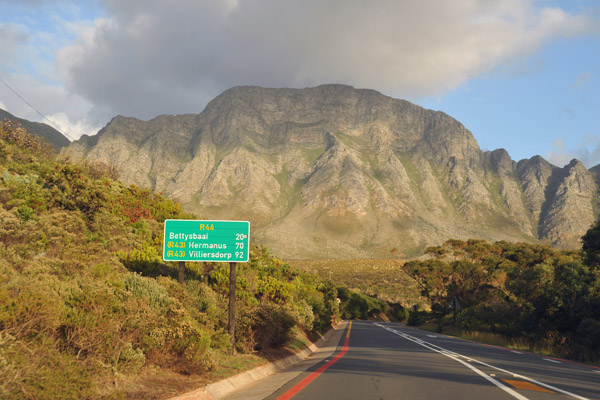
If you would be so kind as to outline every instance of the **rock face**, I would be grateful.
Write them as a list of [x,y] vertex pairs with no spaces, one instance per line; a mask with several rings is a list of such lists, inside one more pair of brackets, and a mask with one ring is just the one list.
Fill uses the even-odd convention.
[[405,256],[418,255],[426,246],[439,244],[449,238],[483,238],[488,240],[541,241],[564,247],[578,246],[580,238],[596,219],[597,186],[594,175],[576,160],[564,168],[555,167],[538,156],[515,163],[504,149],[482,152],[472,134],[460,123],[444,113],[425,109],[405,101],[391,98],[371,90],[358,90],[344,85],[325,85],[306,89],[268,89],[256,87],[237,87],[220,94],[198,115],[159,116],[148,122],[117,116],[95,136],[82,138],[63,150],[72,156],[106,161],[118,166],[124,181],[163,192],[203,219],[239,219],[252,221],[252,239],[271,248],[280,256],[294,258],[386,257],[393,248]]

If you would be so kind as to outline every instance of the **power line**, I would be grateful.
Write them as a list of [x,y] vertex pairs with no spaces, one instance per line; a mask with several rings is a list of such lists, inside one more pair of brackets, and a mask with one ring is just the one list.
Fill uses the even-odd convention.
[[43,120],[46,120],[50,125],[64,136],[73,141],[75,140],[70,135],[66,134],[59,124],[51,120],[31,104],[26,99],[10,86],[0,77],[0,81],[12,92],[23,101],[27,105],[41,116]]

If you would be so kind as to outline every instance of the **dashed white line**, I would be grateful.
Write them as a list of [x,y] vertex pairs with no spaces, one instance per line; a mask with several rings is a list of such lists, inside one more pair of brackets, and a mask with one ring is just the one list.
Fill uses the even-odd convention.
[[510,352],[517,354],[525,354],[522,352],[513,350]]
[[547,358],[543,358],[543,360],[555,363],[561,364],[563,362],[556,360]]
[[[528,398],[518,393],[512,389],[473,366],[457,357],[457,356],[461,356],[457,353],[448,351],[440,347],[421,340],[417,338],[395,330],[389,329],[385,326],[377,323],[375,325],[385,329],[415,343],[452,359],[462,364],[493,384],[519,400],[529,400]],[[433,347],[434,346],[440,349],[439,350]]]
[[[433,351],[446,356],[466,366],[492,383],[514,397],[521,400],[527,400],[527,398],[514,391],[510,388],[504,385],[498,381],[490,377],[481,371],[459,358],[467,359],[479,364],[513,376],[514,377],[526,380],[538,385],[563,394],[570,396],[579,400],[590,400],[587,398],[536,380],[492,365],[481,361],[464,356],[458,353],[452,352],[432,343],[426,342],[405,333],[394,330],[376,322],[375,325],[394,333],[408,340],[418,344]],[[556,360],[546,359],[546,360],[558,363],[562,363]]]

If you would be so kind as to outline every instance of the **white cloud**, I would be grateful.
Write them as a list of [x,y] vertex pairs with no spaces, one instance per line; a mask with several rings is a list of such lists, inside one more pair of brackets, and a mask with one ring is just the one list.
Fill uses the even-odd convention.
[[[200,112],[209,100],[231,86],[248,84],[272,87],[303,87],[326,83],[345,83],[358,87],[374,88],[395,97],[412,98],[438,95],[496,67],[519,64],[546,43],[556,38],[585,34],[599,28],[598,23],[582,15],[571,15],[559,9],[534,7],[539,3],[522,0],[432,0],[425,2],[419,0],[367,2],[360,0],[307,0],[291,2],[276,0],[104,0],[104,16],[90,23],[89,15],[80,2],[31,0],[24,6],[34,13],[16,23],[0,22],[0,47],[4,50],[0,65],[1,77],[44,114],[54,118],[73,139],[84,133],[92,133],[116,114],[147,118],[163,113]],[[41,121],[39,114],[0,84],[0,99],[7,110],[20,117]],[[28,17],[34,23],[41,14],[47,17],[40,25],[23,23]],[[18,7],[24,2],[3,2]],[[582,75],[578,78],[583,85],[588,77]]]
[[[57,74],[55,63],[55,54],[58,49],[72,43],[74,37],[79,37],[81,31],[90,24],[89,16],[84,16],[82,4],[68,0],[54,1],[0,1],[0,47],[2,54],[0,61],[0,77],[11,89],[0,83],[0,99],[5,109],[16,116],[34,121],[48,123],[41,115],[45,115],[52,120],[52,116],[56,115],[62,120],[63,130],[69,137],[77,139],[82,132],[90,134],[97,132],[88,130],[105,123],[108,117],[99,114],[102,107],[92,107],[92,103],[73,91],[69,91],[63,84],[61,76]],[[61,118],[60,113],[68,114],[68,119]]]
[[[91,135],[96,134],[101,127],[90,122],[86,119],[72,121],[66,113],[62,112],[51,115],[49,115],[48,119],[53,122],[50,124],[64,133],[68,133],[68,136],[73,139],[77,139],[84,135]],[[48,123],[47,121],[43,121],[41,122]]]
[[565,143],[560,139],[555,139],[552,144],[553,150],[547,153],[545,158],[552,164],[557,166],[562,167],[566,165],[575,157],[566,150]]
[[[80,96],[68,91],[63,87],[43,82],[35,77],[28,75],[12,75],[4,80],[28,102],[25,102],[6,87],[0,84],[0,98],[3,104],[3,109],[20,118],[47,123],[40,115],[38,111],[53,121],[52,116],[58,115],[59,129],[71,139],[78,139],[81,133],[92,134],[97,133],[97,127],[102,124],[97,119],[90,119],[90,115],[93,115],[92,104]],[[65,120],[62,114],[69,115]],[[107,121],[103,120],[102,125]]]
[[436,96],[498,66],[527,56],[554,38],[580,35],[598,28],[584,15],[571,15],[557,8],[537,8],[524,0],[458,0],[406,1],[384,0],[376,4],[359,0],[308,0],[293,2],[270,0],[193,1],[133,0],[129,1],[105,0],[109,17],[97,20],[93,27],[82,30],[77,42],[60,50],[57,65],[69,88],[94,104],[96,113],[109,116],[119,113],[148,119],[160,113],[200,112],[205,103],[220,92],[232,86],[249,84],[273,87],[302,87],[325,83],[345,83],[360,87],[373,88],[397,97]]
[[552,144],[553,150],[546,154],[546,159],[551,163],[557,166],[562,167],[575,158],[579,160],[588,168],[595,166],[600,164],[600,135],[587,134],[583,142],[578,144],[574,149],[567,149],[567,148],[563,140],[556,138]]

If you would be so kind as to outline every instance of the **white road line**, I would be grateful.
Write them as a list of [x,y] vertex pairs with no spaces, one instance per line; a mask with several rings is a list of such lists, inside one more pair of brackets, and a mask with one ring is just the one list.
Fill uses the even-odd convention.
[[523,396],[507,386],[494,379],[475,367],[455,356],[448,351],[444,351],[436,349],[427,343],[420,340],[409,335],[399,332],[393,332],[386,327],[382,325],[376,323],[377,326],[381,327],[406,339],[422,346],[452,359],[462,364],[476,373],[494,385],[503,390],[517,399],[522,400],[529,400],[527,397]]
[[517,374],[486,363],[481,361],[475,360],[478,363],[503,372],[511,374],[516,378],[520,378],[531,382],[540,386],[542,386],[555,391],[562,393],[580,400],[589,400],[588,398],[581,396],[553,386],[536,380],[523,375]]
[[[457,358],[459,357],[470,360],[474,362],[496,370],[502,372],[512,375],[514,377],[530,381],[535,384],[566,395],[570,396],[579,400],[590,400],[587,398],[536,380],[532,378],[509,371],[466,356],[453,352],[448,351],[448,350],[434,344],[427,342],[423,342],[423,344],[417,343],[414,339],[417,339],[405,333],[396,331],[394,333],[408,340],[416,343],[433,351],[437,352],[462,363],[475,370],[475,368],[459,359]],[[508,392],[509,390],[513,392],[518,396],[522,396],[509,388],[499,383],[495,386],[497,386]],[[376,323],[374,324],[385,329],[389,330],[386,326]],[[528,399],[524,397],[516,397],[519,398]],[[560,362],[555,360],[551,360],[555,362]]]
[[517,354],[525,354],[522,352],[513,350],[510,352]]
[[439,336],[433,335],[427,335],[428,337],[432,338],[436,338]]
[[561,364],[563,362],[556,360],[547,358],[543,358],[543,360],[555,363]]

